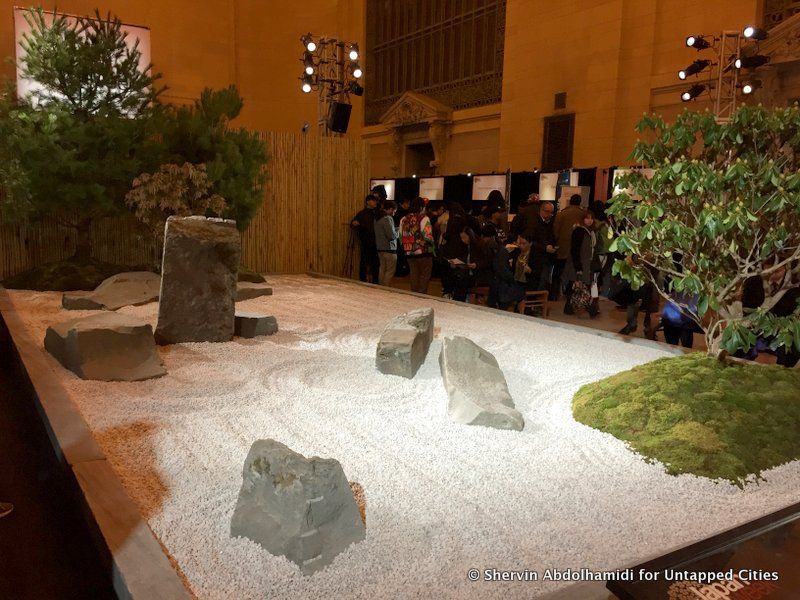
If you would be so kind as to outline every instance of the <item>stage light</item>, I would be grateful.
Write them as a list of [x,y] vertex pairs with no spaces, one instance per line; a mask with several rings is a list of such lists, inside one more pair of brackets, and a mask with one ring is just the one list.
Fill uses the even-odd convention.
[[688,77],[699,73],[705,69],[711,64],[711,60],[701,59],[695,61],[685,69],[681,71],[679,71],[678,75],[681,80],[684,80]]
[[742,85],[742,94],[749,95],[753,93],[753,92],[761,87],[762,83],[760,80],[754,80],[746,82]]
[[769,62],[769,56],[761,55],[753,55],[755,56],[741,57],[735,60],[734,65],[737,69],[750,68],[757,68]]
[[352,43],[350,47],[349,53],[349,57],[351,61],[355,61],[357,60],[359,56],[358,50],[358,46],[356,43]]
[[743,31],[743,36],[747,39],[758,41],[762,41],[768,37],[768,31],[752,26],[746,26]]
[[351,87],[350,85],[350,90],[354,95],[359,96],[363,96],[364,90],[363,86],[360,85],[356,82],[352,82]]
[[354,77],[358,79],[359,78],[363,75],[363,71],[357,63],[353,65],[352,73]]
[[301,40],[307,51],[312,52],[316,51],[317,45],[315,41],[314,41],[311,32],[301,37]]
[[304,93],[308,93],[312,91],[312,86],[313,82],[312,78],[309,74],[305,74],[302,78],[302,84],[301,88]]
[[468,177],[472,177],[472,173],[470,172],[468,172],[467,175]]
[[696,84],[682,94],[681,97],[682,101],[685,102],[691,101],[701,94],[706,88],[706,86],[701,84]]
[[412,178],[417,178],[417,175],[416,174],[412,174]]
[[306,74],[311,75],[314,73],[314,64],[312,52],[305,52],[303,61],[305,66],[305,70]]
[[709,48],[711,45],[705,38],[704,36],[688,36],[686,39],[686,46],[693,48],[699,51]]

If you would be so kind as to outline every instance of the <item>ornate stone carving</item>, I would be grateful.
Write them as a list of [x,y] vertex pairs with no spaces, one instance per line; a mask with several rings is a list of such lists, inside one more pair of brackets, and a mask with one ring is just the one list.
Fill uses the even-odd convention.
[[435,159],[434,164],[437,174],[443,172],[446,167],[446,155],[452,133],[452,122],[448,121],[437,120],[432,122],[429,127],[429,136],[434,152]]
[[392,154],[392,170],[396,178],[401,176],[403,152],[403,137],[399,128],[395,127],[391,131],[390,149]]

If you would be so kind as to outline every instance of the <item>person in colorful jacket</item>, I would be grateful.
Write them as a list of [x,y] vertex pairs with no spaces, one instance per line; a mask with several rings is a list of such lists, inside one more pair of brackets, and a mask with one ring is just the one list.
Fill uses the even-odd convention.
[[427,294],[432,271],[434,248],[434,238],[430,220],[425,213],[425,204],[422,198],[418,197],[411,202],[410,211],[400,222],[400,239],[409,263],[411,290],[418,293]]

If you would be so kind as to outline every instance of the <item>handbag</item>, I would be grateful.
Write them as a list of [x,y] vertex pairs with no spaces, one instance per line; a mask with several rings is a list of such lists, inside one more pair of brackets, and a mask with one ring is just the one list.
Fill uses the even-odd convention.
[[573,310],[588,310],[592,301],[591,289],[583,282],[579,280],[574,282],[570,302]]

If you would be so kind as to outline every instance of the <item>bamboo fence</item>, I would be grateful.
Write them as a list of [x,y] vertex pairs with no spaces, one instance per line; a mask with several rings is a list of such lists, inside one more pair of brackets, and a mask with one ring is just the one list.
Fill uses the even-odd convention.
[[[242,261],[245,266],[263,273],[301,273],[312,271],[341,276],[345,266],[350,219],[361,207],[369,182],[368,174],[369,162],[367,144],[359,140],[275,132],[261,133],[270,157],[264,203],[242,235]],[[61,225],[52,217],[35,222],[0,223],[0,279],[45,263],[65,259],[73,254],[75,246],[75,232]],[[133,216],[98,220],[92,232],[94,258],[110,263],[140,267],[159,263],[155,241]]]

